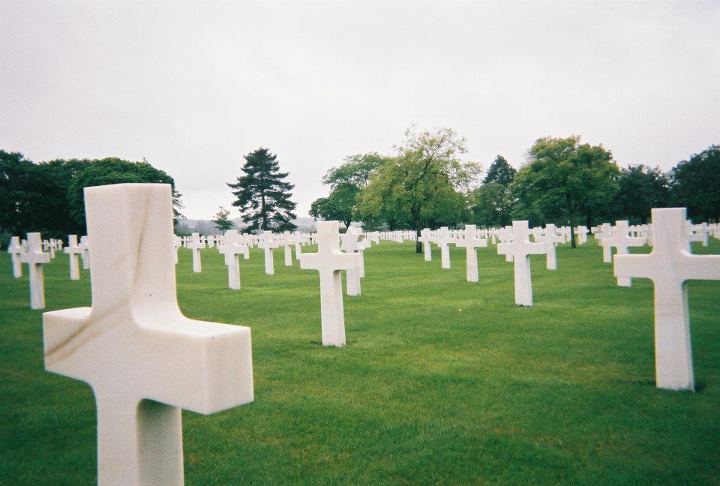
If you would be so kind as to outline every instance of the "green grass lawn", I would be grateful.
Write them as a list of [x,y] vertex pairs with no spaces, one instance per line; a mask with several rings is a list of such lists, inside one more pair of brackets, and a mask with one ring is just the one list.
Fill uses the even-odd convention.
[[[186,484],[560,484],[720,484],[720,282],[690,282],[689,295],[697,393],[656,390],[654,381],[652,287],[650,281],[634,279],[632,288],[616,287],[611,265],[602,263],[601,250],[594,242],[573,251],[565,245],[558,248],[558,271],[545,271],[544,256],[532,256],[535,307],[514,306],[512,268],[493,248],[478,250],[480,284],[465,283],[464,249],[451,249],[452,270],[441,270],[437,248],[430,264],[414,253],[414,245],[385,242],[366,251],[362,297],[345,297],[346,348],[320,347],[318,272],[283,267],[282,251],[275,251],[276,276],[264,276],[262,252],[254,249],[250,261],[241,260],[242,291],[229,291],[223,258],[214,250],[203,250],[203,273],[192,274],[190,251],[181,250],[177,273],[179,305],[192,318],[245,325],[252,329],[255,402],[209,417],[183,411]],[[3,251],[0,266],[0,484],[93,484],[96,476],[95,407],[91,389],[83,383],[43,371],[41,311],[30,311],[27,276],[13,280],[9,256]],[[67,256],[61,254],[45,268],[47,310],[91,305],[88,271],[78,283],[68,280]],[[693,244],[693,252],[720,254],[720,242],[714,240],[708,249]]]

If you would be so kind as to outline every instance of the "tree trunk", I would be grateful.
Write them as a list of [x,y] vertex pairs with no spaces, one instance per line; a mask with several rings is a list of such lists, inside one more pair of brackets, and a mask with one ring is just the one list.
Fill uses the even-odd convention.
[[571,244],[571,248],[574,249],[576,248],[576,240],[575,229],[574,220],[575,219],[571,218],[569,224],[570,222]]
[[416,227],[416,253],[419,254],[423,253],[422,243],[419,239],[421,234],[421,229],[418,227]]

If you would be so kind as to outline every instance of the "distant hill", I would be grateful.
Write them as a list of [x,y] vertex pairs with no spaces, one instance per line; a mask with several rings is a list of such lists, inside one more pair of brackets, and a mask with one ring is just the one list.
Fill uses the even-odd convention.
[[[185,219],[177,225],[176,232],[181,233],[189,233],[196,232],[207,235],[221,234],[221,232],[217,230],[212,220]],[[298,230],[304,232],[314,232],[316,228],[316,224],[314,219],[309,217],[298,217],[293,223],[298,226]],[[237,218],[232,220],[236,227],[240,232],[245,226],[240,218]]]

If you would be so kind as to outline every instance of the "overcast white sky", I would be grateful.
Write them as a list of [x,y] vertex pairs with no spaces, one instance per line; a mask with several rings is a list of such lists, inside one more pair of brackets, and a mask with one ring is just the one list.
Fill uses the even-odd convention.
[[640,162],[665,169],[720,140],[720,2],[446,1],[337,1],[137,2],[0,0],[0,148],[40,161],[61,158],[97,158],[115,156],[131,160],[146,159],[175,178],[190,218],[209,218],[233,200],[225,183],[239,175],[243,155],[263,145],[277,154],[282,170],[289,171],[299,215],[305,217],[311,201],[328,193],[319,178],[347,155],[371,151],[390,152],[411,124],[420,128],[451,127],[468,139],[468,158],[489,166],[496,154],[502,154],[518,168],[528,147],[539,137],[576,135],[609,148],[621,166]]

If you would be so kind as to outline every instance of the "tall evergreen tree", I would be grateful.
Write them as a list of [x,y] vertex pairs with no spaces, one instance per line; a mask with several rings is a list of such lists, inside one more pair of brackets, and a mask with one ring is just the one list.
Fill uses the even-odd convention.
[[228,230],[233,229],[234,223],[229,219],[230,211],[221,206],[216,214],[214,219],[212,220],[217,230],[224,232]]
[[489,168],[486,176],[483,181],[483,184],[498,183],[504,186],[508,186],[512,183],[517,172],[517,170],[510,165],[502,155],[498,155]]
[[260,148],[244,157],[246,161],[242,168],[245,175],[237,178],[237,183],[227,183],[237,198],[232,205],[239,208],[243,222],[248,224],[247,229],[251,231],[260,230],[267,230],[280,231],[293,230],[297,227],[291,222],[297,217],[293,212],[297,204],[291,201],[291,191],[295,185],[285,181],[289,173],[280,173],[276,155],[272,154],[265,148]]

